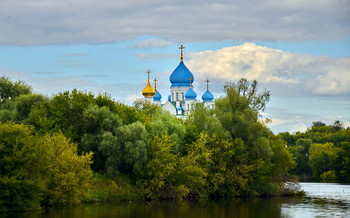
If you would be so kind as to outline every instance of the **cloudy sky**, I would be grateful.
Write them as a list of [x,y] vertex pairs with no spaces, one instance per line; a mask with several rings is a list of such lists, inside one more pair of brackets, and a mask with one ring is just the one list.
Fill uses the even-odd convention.
[[159,80],[157,87],[163,96],[163,103],[169,93],[169,76],[179,62],[179,45],[184,44],[186,48],[184,52],[185,63],[195,76],[195,90],[199,97],[205,92],[205,79],[211,80],[210,88],[217,98],[223,95],[223,86],[227,80],[234,82],[243,77],[249,80],[258,80],[260,90],[270,90],[272,95],[271,100],[263,114],[267,118],[271,118],[273,122],[269,126],[275,133],[287,131],[291,132],[304,131],[315,121],[320,120],[328,124],[340,119],[346,126],[350,126],[350,0],[240,0],[236,1],[228,0],[130,0],[126,1],[118,0],[0,0],[0,75],[8,76],[13,80],[23,80],[32,86],[35,92],[51,96],[60,92],[76,88],[97,93],[109,92],[115,100],[131,104],[134,99],[142,97],[141,93],[147,77],[146,72],[149,68],[152,72],[151,77]]

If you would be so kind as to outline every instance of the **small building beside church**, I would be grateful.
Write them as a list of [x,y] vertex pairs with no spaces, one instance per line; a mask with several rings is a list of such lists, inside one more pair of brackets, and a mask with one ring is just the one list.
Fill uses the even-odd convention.
[[155,85],[154,89],[150,83],[150,71],[147,71],[148,75],[148,80],[146,86],[143,90],[142,93],[146,100],[152,103],[160,105],[164,110],[169,111],[173,115],[179,118],[183,118],[190,114],[195,104],[201,102],[208,107],[212,107],[214,99],[214,95],[210,92],[209,87],[209,80],[205,81],[207,84],[207,88],[206,92],[202,96],[202,101],[197,101],[197,95],[193,88],[194,77],[190,70],[186,66],[183,61],[183,50],[184,48],[182,44],[179,48],[181,50],[180,55],[180,63],[175,69],[170,76],[170,94],[166,102],[163,105],[161,102],[162,95],[158,92],[156,85],[156,78],[155,81]]

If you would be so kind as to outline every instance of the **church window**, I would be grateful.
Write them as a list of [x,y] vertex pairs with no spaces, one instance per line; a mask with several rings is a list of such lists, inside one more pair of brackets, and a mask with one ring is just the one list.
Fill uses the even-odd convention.
[[172,98],[171,98],[173,102],[174,100],[174,93],[172,93]]
[[184,101],[184,94],[185,93],[181,92],[181,97],[182,95],[181,99],[182,97],[182,101]]
[[176,91],[176,101],[180,100],[179,99],[178,93]]

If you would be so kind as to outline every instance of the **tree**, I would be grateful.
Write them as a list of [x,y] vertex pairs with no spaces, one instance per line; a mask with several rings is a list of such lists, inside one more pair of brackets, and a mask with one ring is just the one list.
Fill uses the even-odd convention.
[[333,124],[332,126],[335,132],[340,130],[344,129],[344,125],[343,122],[339,121],[341,120],[336,120]]
[[306,179],[311,176],[311,171],[309,163],[309,150],[311,143],[312,145],[312,140],[310,139],[305,139],[301,138],[296,141],[296,145],[295,146],[291,146],[290,145],[289,150],[294,156],[297,164],[295,168],[291,170],[291,173],[302,177],[302,179]]
[[86,185],[92,174],[90,167],[92,153],[78,156],[76,144],[73,144],[66,138],[62,134],[41,136],[35,135],[30,127],[23,124],[0,123],[0,211],[37,209],[42,205],[47,205],[67,203],[78,203],[86,193]]
[[148,123],[146,123],[146,127],[147,131],[150,135],[154,137],[154,136],[169,135],[172,140],[172,141],[176,142],[174,149],[177,152],[182,143],[184,139],[186,133],[186,129],[185,126],[181,120],[173,116],[168,112],[162,111],[160,111],[158,112],[152,116],[152,120]]
[[[258,92],[258,82],[255,80],[252,82],[247,81],[247,79],[243,78],[239,80],[237,84],[229,82],[224,86],[224,89],[229,99],[233,100],[234,97],[235,99],[234,101],[230,101],[231,106],[237,108],[244,109],[249,106],[255,111],[259,111],[260,110],[264,111],[268,102],[269,102],[270,98],[270,92],[265,90],[263,92],[259,93]],[[234,90],[235,92],[232,91]]]
[[[117,114],[111,112],[107,106],[98,107],[97,105],[91,105],[84,110],[83,114],[82,123],[83,127],[80,146],[79,146],[81,151],[90,152],[90,151],[94,152],[92,168],[96,171],[106,171],[106,161],[111,154],[115,156],[119,154],[112,153],[117,142],[117,130],[122,124],[121,120]],[[104,151],[103,147],[107,147],[111,150]]]
[[147,162],[143,171],[143,177],[140,182],[142,189],[143,194],[150,199],[158,199],[162,197],[166,196],[167,186],[167,180],[170,174],[172,174],[175,170],[176,165],[177,161],[177,156],[171,151],[175,143],[171,140],[169,136],[164,135],[162,136],[155,136],[150,142],[148,147],[149,157]]
[[115,131],[101,131],[96,137],[93,135],[84,135],[82,143],[88,146],[91,141],[93,142],[96,147],[98,156],[96,156],[95,163],[97,159],[100,168],[96,168],[99,170],[103,169],[108,175],[118,175],[119,173],[130,174],[139,174],[147,160],[147,132],[143,124],[139,122],[136,122],[131,124],[118,127]]
[[336,161],[335,173],[337,174],[337,178],[339,182],[349,183],[350,181],[350,141],[343,141],[345,142],[341,142],[340,145],[337,156]]
[[92,93],[85,93],[73,88],[72,92],[68,91],[55,95],[51,101],[49,105],[48,112],[49,119],[53,121],[54,125],[53,127],[58,131],[62,131],[66,137],[71,138],[75,142],[79,142],[83,134],[84,134],[83,117],[84,110],[91,105],[95,103],[94,96]]
[[93,154],[92,152],[80,155],[77,152],[77,144],[74,144],[62,134],[57,134],[53,135],[45,135],[38,140],[42,147],[41,149],[45,150],[42,155],[46,163],[46,170],[44,174],[46,182],[46,186],[44,194],[44,198],[42,204],[47,205],[51,205],[74,204],[79,203],[86,193],[88,183],[92,175],[92,172],[90,168],[91,160]]
[[45,150],[36,143],[36,138],[31,134],[31,130],[28,126],[11,123],[0,123],[0,211],[15,210],[23,210],[36,209],[40,208],[40,203],[42,199],[42,194],[45,188],[45,178],[43,173],[46,168],[46,163],[41,155]]
[[313,143],[315,144],[311,144],[309,151],[309,163],[313,171],[314,178],[318,180],[319,180],[323,173],[326,173],[334,170],[335,161],[337,156],[338,148],[334,147],[334,143],[327,143],[323,144]]
[[15,82],[12,82],[9,77],[1,76],[0,79],[0,104],[9,99],[10,99],[14,98],[23,94],[30,94],[31,92],[31,87],[23,82],[24,81],[19,80]]

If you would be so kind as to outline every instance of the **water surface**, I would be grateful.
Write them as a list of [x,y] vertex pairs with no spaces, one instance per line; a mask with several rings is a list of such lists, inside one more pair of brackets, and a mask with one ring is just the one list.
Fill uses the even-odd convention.
[[99,217],[103,218],[116,217],[133,217],[137,218],[141,217],[168,218],[182,217],[187,218],[201,218],[252,217],[346,217],[350,217],[350,185],[319,183],[301,183],[301,187],[306,191],[307,197],[284,197],[262,198],[246,198],[216,199],[212,200],[208,199],[203,199],[191,201],[184,201],[180,202],[174,201],[144,202],[116,202],[101,204],[95,204],[64,208],[52,208],[41,211],[22,213],[0,214],[0,218],[7,217],[51,218],[72,217],[72,218],[79,217]]

